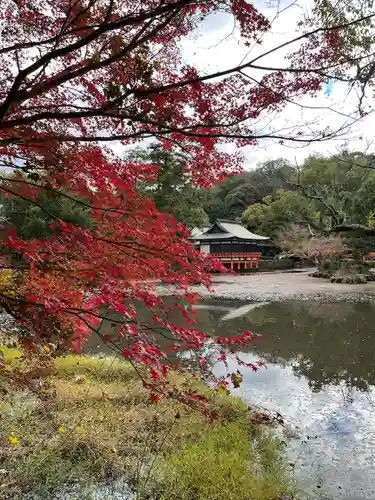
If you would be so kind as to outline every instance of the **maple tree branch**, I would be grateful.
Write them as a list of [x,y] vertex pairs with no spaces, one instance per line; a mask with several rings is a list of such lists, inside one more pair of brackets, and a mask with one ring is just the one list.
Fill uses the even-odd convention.
[[[182,341],[176,337],[169,337],[156,328],[146,324],[142,322],[138,323],[133,320],[125,318],[123,320],[119,320],[114,318],[110,318],[105,315],[98,314],[93,312],[92,310],[88,310],[83,308],[70,308],[65,309],[70,314],[76,315],[78,317],[93,331],[98,334],[102,341],[103,337],[98,329],[96,329],[91,325],[83,318],[82,319],[82,314],[92,316],[103,321],[107,321],[111,323],[115,323],[121,325],[127,324],[131,324],[138,325],[145,329],[153,332],[172,342],[177,342],[182,343]],[[111,344],[117,347],[115,343],[111,342]],[[123,349],[119,347],[121,353]],[[40,307],[40,304],[36,304],[36,305]]]
[[[360,61],[368,58],[368,55],[362,56],[353,58],[349,58],[344,61],[341,61],[337,63],[319,67],[317,68],[304,68],[286,67],[282,67],[264,66],[251,64],[251,69],[257,69],[265,71],[285,72],[290,73],[314,73],[318,74],[327,78],[334,78],[337,80],[345,82],[352,82],[356,80],[356,78],[344,78],[337,75],[330,75],[326,73],[323,73],[324,71],[336,68],[341,66],[346,63],[351,63]],[[375,53],[373,53],[369,55],[375,55]]]
[[[375,13],[370,15],[364,16],[355,20],[330,27],[325,27],[319,28],[301,35],[265,52],[248,62],[226,70],[220,71],[207,75],[189,79],[163,86],[156,87],[142,91],[133,90],[134,95],[145,96],[166,91],[184,86],[206,81],[224,76],[226,76],[252,66],[255,62],[268,55],[289,45],[314,35],[321,32],[339,30],[375,17]],[[300,72],[304,71],[302,68]]]
[[[42,45],[46,45],[55,43],[57,39],[62,35],[60,33],[52,37],[43,40],[39,40],[28,42],[22,42],[14,44],[13,45],[0,48],[0,55],[19,50],[37,47]],[[82,27],[76,27],[69,30],[65,31],[65,36],[69,36],[73,35],[82,31]],[[97,23],[95,24],[90,24],[85,26],[85,30],[89,30],[101,27],[103,23]],[[107,19],[103,22],[108,25],[108,23],[111,13]],[[113,4],[113,0],[109,2]],[[80,2],[77,0],[77,4]]]
[[[262,82],[251,76],[241,71],[241,74],[248,79],[252,81],[261,87],[278,96],[284,101],[296,106],[302,109],[325,110],[329,110],[338,114],[346,118],[353,118],[349,116],[351,115],[347,115],[334,109],[330,106],[311,106],[299,103],[289,98],[285,95],[279,91],[273,89],[269,87]],[[0,126],[1,128],[1,123]]]
[[[138,246],[142,252],[151,256],[155,257],[155,255],[158,255],[158,252],[169,254],[168,247],[157,248],[148,246],[138,242],[133,239],[129,241],[119,240],[119,241],[106,238],[94,235],[92,235],[93,239],[107,243],[122,251],[125,255],[133,257],[137,260],[139,260],[144,263],[145,263],[150,267],[147,262],[143,259],[139,259],[138,257],[134,257],[133,255],[123,251],[122,250],[123,247],[133,249]],[[185,257],[184,255],[178,254],[173,254],[177,257]]]
[[[0,129],[5,129],[13,128],[17,126],[31,124],[43,120],[73,120],[79,118],[91,118],[99,116],[104,116],[110,118],[121,120],[127,120],[164,128],[170,131],[180,131],[189,129],[200,128],[206,125],[202,124],[190,125],[185,127],[175,128],[164,123],[155,121],[139,116],[125,114],[121,114],[118,110],[114,110],[113,106],[117,103],[113,101],[109,104],[99,108],[85,108],[78,111],[61,112],[53,111],[45,111],[38,114],[0,122]],[[228,127],[237,125],[247,120],[247,118],[242,119],[238,119],[230,123],[224,124],[220,124],[210,123],[209,127],[211,128]],[[123,98],[122,97],[117,99],[119,100]]]
[[112,14],[114,4],[114,0],[109,0],[109,4],[108,7],[104,20],[104,24],[107,24]]
[[358,70],[356,78],[360,83],[361,85],[361,94],[359,100],[358,109],[361,116],[365,115],[364,114],[362,107],[363,101],[365,97],[366,89],[367,86],[371,78],[374,76],[375,72],[375,62],[371,62],[367,66],[370,66],[365,75],[362,75],[366,68],[366,66],[364,68],[360,69],[358,64],[358,67],[357,65]]
[[52,43],[56,40],[57,36],[44,40],[28,42],[22,42],[15,44],[11,46],[0,48],[0,55],[10,52],[11,52],[24,49],[31,48],[41,45]]
[[[107,243],[116,247],[133,249],[137,248],[144,253],[154,256],[159,252],[168,252],[168,247],[162,248],[156,248],[148,246],[138,242],[132,238],[127,241],[123,240],[114,240],[98,235],[91,231],[90,235],[93,239]],[[60,219],[49,211],[42,205],[36,201],[18,193],[10,189],[0,185],[0,189],[39,207],[43,211],[54,220],[59,221]],[[103,208],[93,207],[72,197],[52,188],[46,187],[44,188],[47,189],[71,200],[77,203],[79,203],[89,208],[107,212],[116,212],[122,215],[129,215],[129,212],[121,211],[118,209]],[[21,180],[4,178],[0,177],[0,180],[25,183],[42,188],[44,187],[37,184]],[[136,259],[144,263],[148,263],[146,261],[124,251],[123,253]],[[183,256],[178,254],[175,256]]]
[[[83,309],[66,308],[65,312],[76,317],[85,324],[87,328],[98,335],[102,342],[110,348],[113,352],[122,354],[123,348],[114,342],[105,342],[104,336],[100,331],[100,327],[96,328],[91,325],[82,315],[84,314],[93,316],[101,320],[101,322],[106,320],[112,322],[124,324],[131,323],[136,324],[136,321],[128,320],[119,321],[114,319],[110,319],[105,316],[98,315]],[[45,308],[44,304],[39,304],[35,302],[30,302],[25,300],[4,295],[0,291],[0,296],[3,300],[2,306],[6,309],[7,313],[11,315],[15,319],[20,319],[20,315],[15,311],[6,306],[9,298],[11,302],[36,307]],[[171,338],[167,336],[147,325],[141,323],[140,325],[147,330],[156,332],[159,335],[172,342],[181,342],[178,338]],[[131,365],[146,388],[148,385],[146,380],[142,375],[135,363],[131,358],[127,360]],[[162,359],[172,366],[172,363],[165,354]],[[158,392],[163,393],[159,389]]]
[[[58,38],[60,34],[54,36],[47,39],[27,42],[22,42],[14,44],[13,45],[0,48],[0,55],[19,50],[31,48],[55,43]],[[77,27],[65,32],[65,36],[72,35],[81,31],[82,31],[82,27]],[[91,24],[86,26],[85,29],[89,29],[100,28],[101,22],[96,24]]]
[[[23,100],[31,97],[35,97],[44,93],[51,89],[55,88],[79,76],[82,76],[97,69],[102,69],[123,58],[127,53],[151,39],[174,18],[177,14],[173,12],[166,19],[147,34],[143,38],[139,38],[152,24],[154,20],[152,19],[142,27],[127,46],[116,54],[106,59],[91,63],[81,67],[74,71],[71,71],[68,67],[61,76],[57,75],[48,81],[48,84],[41,82],[40,85],[33,89],[19,94],[19,100]],[[103,111],[112,107],[115,106],[117,99],[101,109],[102,111],[96,111],[96,115],[101,115]],[[131,92],[126,92],[120,99],[124,99]]]
[[50,217],[55,220],[60,220],[50,212],[42,205],[36,201],[30,199],[25,196],[18,193],[8,188],[6,188],[2,185],[0,185],[0,191],[4,191],[6,192],[22,199],[37,206]]
[[[69,199],[74,202],[81,205],[86,207],[92,210],[95,210],[118,213],[124,215],[128,213],[124,210],[118,208],[102,207],[91,205],[81,200],[67,194],[57,189],[51,188],[53,187],[38,184],[27,180],[4,177],[0,176],[0,180],[7,182],[9,182],[25,184],[57,194],[62,197]],[[29,200],[31,204],[34,201]],[[2,189],[1,185],[0,189]]]
[[[76,2],[71,6],[70,7],[66,15],[66,22],[70,21],[69,22],[68,27],[72,26],[75,23],[87,13],[88,13],[91,8],[97,3],[97,0],[89,0],[86,7],[82,9],[76,9],[78,10],[76,15],[69,21],[69,17],[71,12],[73,11],[74,7],[78,6],[81,2],[80,0],[76,0]],[[61,30],[61,35],[63,32],[63,30]],[[65,24],[65,22],[64,23],[63,27]]]
[[69,143],[86,142],[104,142],[124,141],[135,138],[144,138],[159,137],[163,135],[169,140],[168,135],[177,132],[189,138],[195,138],[199,137],[204,138],[241,139],[249,140],[270,139],[307,144],[324,141],[336,136],[338,131],[330,133],[324,133],[320,136],[307,138],[287,136],[269,133],[261,134],[251,133],[253,134],[229,133],[206,133],[190,132],[183,129],[176,129],[161,131],[143,130],[125,134],[115,134],[108,136],[83,136],[65,135],[45,137],[36,137],[24,139],[17,137],[4,139],[0,139],[0,145],[19,144],[25,147],[40,143],[63,142]]
[[[18,73],[6,99],[0,107],[0,120],[6,115],[11,103],[18,103],[27,98],[33,96],[38,95],[64,82],[91,71],[110,64],[115,61],[122,58],[124,54],[135,47],[128,48],[120,55],[111,57],[104,61],[85,66],[67,74],[51,80],[48,85],[41,83],[39,91],[31,89],[30,91],[19,92],[20,85],[25,77],[29,74],[50,61],[84,46],[90,43],[102,34],[108,31],[147,19],[153,20],[158,14],[168,12],[173,7],[172,15],[160,25],[161,28],[169,23],[171,19],[179,13],[178,9],[188,4],[191,0],[181,0],[168,8],[165,6],[154,9],[153,14],[147,13],[129,19],[126,17],[121,21],[116,21],[110,24],[106,24],[83,39],[63,48],[57,49],[43,56],[37,61],[27,68]],[[364,21],[373,17],[375,14],[371,14],[346,23],[329,27],[318,28],[312,31],[305,33],[274,48],[258,56],[251,61],[224,71],[220,71],[212,74],[184,80],[167,85],[151,88],[142,91],[135,89],[127,93],[128,95],[145,96],[154,94],[196,83],[205,81],[238,72],[246,68],[252,67],[256,61],[286,46],[323,31],[330,31],[342,29]],[[281,71],[297,71],[304,72],[309,71],[316,72],[320,70],[296,69],[286,68]],[[155,30],[159,30],[159,25]],[[116,24],[115,28],[112,24]],[[140,43],[144,43],[143,39]]]
[[293,43],[298,42],[306,38],[322,32],[329,31],[336,31],[341,30],[360,23],[366,21],[375,17],[375,13],[367,15],[354,20],[328,27],[320,27],[299,36],[280,45],[276,48],[273,48],[258,56],[251,60],[249,64],[253,64],[257,61],[272,53]]
[[[27,76],[52,61],[75,51],[87,45],[107,32],[119,29],[133,24],[136,25],[144,21],[151,20],[159,16],[183,7],[189,4],[193,0],[180,0],[175,3],[162,6],[149,11],[142,12],[134,15],[131,14],[119,20],[114,21],[110,23],[103,24],[98,28],[85,37],[69,45],[51,51],[45,54],[29,66],[20,71],[15,78],[12,86],[0,107],[0,121],[4,118],[12,104],[21,102],[25,98],[25,94],[18,95],[22,83]],[[92,69],[97,69],[94,64]]]

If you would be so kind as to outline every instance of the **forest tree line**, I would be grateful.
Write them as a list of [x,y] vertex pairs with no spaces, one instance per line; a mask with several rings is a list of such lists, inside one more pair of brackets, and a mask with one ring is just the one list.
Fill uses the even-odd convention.
[[[146,148],[137,148],[126,154],[127,160],[153,164],[159,167],[155,181],[140,183],[139,189],[146,196],[152,198],[158,210],[167,213],[190,228],[207,226],[216,219],[227,219],[240,222],[253,232],[268,236],[277,242],[281,239],[295,240],[297,232],[300,238],[329,234],[340,225],[358,225],[369,228],[375,227],[375,155],[356,152],[344,151],[332,156],[310,156],[299,166],[283,158],[264,161],[239,174],[227,177],[208,189],[195,186],[185,168],[188,158],[184,153],[164,150],[158,143]],[[71,222],[82,227],[91,227],[90,211],[83,202],[81,206],[68,198],[45,196],[38,200],[40,207],[18,198],[2,198],[3,214],[18,230],[25,239],[45,237],[51,233],[49,212],[67,222]],[[351,234],[351,242],[365,251],[375,248],[375,237],[371,236],[364,238],[357,231]],[[31,174],[35,183],[40,181]],[[23,174],[28,178],[28,171]]]
[[[358,225],[372,229],[375,223],[375,155],[358,152],[342,151],[336,155],[328,156],[314,155],[309,157],[300,165],[294,164],[283,158],[279,158],[262,162],[249,169],[220,181],[208,190],[195,187],[184,170],[184,162],[188,160],[184,155],[162,150],[157,144],[145,150],[137,150],[130,153],[133,157],[159,165],[160,169],[155,183],[143,186],[144,191],[152,197],[159,210],[167,212],[189,227],[203,227],[217,219],[228,219],[240,222],[253,232],[268,236],[277,241],[282,233],[298,229],[301,233],[313,236],[329,234],[341,225]],[[353,235],[358,245],[364,244],[356,231]],[[372,238],[368,237],[365,244],[372,245]]]
[[253,232],[268,236],[283,249],[294,251],[309,239],[330,238],[330,243],[334,242],[335,229],[344,226],[352,230],[344,233],[346,246],[361,255],[375,249],[375,237],[371,233],[375,225],[375,155],[366,153],[344,150],[332,156],[312,155],[299,165],[282,158],[268,160],[220,181],[209,189],[195,188],[184,170],[184,162],[188,161],[184,155],[162,150],[160,146],[154,145],[145,150],[135,150],[130,154],[135,158],[154,163],[160,167],[156,182],[143,187],[144,191],[152,197],[159,210],[167,212],[190,228],[207,226],[216,219],[228,219],[240,222]]

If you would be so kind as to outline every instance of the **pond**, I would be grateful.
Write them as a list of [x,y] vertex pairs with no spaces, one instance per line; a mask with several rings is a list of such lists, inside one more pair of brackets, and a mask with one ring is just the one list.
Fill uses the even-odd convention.
[[[267,366],[254,373],[249,369],[243,368],[244,384],[231,392],[240,396],[251,405],[257,405],[282,415],[287,428],[293,429],[293,437],[288,436],[288,454],[291,469],[303,499],[373,500],[375,496],[375,368],[374,359],[375,335],[375,302],[356,303],[346,302],[325,303],[318,301],[294,301],[252,304],[228,300],[204,300],[196,307],[200,328],[208,333],[219,336],[226,336],[249,330],[264,334],[241,356],[244,361],[265,361]],[[220,362],[212,367],[217,374],[224,373],[225,368]],[[229,371],[235,371],[237,366],[229,361]],[[103,347],[91,345],[91,351],[97,351]]]
[[[243,370],[244,386],[234,391],[248,402],[281,413],[287,425],[298,431],[296,437],[289,440],[289,458],[298,486],[305,494],[305,498],[359,500],[375,499],[375,470],[374,466],[375,446],[375,368],[373,355],[375,344],[375,303],[342,303],[294,302],[259,304],[246,312],[246,306],[239,305],[237,318],[232,304],[226,303],[231,310],[226,313],[207,304],[198,311],[201,327],[221,335],[226,335],[247,329],[262,333],[263,337],[253,344],[250,351],[241,355],[245,361],[265,360],[268,367],[255,373]],[[223,302],[211,305],[224,307]],[[234,364],[228,368],[236,369]],[[221,372],[218,364],[216,370]]]

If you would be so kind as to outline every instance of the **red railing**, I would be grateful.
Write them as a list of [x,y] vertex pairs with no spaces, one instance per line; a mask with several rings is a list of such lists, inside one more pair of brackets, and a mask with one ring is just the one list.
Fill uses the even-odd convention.
[[237,253],[222,253],[212,254],[216,257],[221,259],[226,258],[224,259],[241,260],[260,260],[262,256],[262,252],[239,252]]

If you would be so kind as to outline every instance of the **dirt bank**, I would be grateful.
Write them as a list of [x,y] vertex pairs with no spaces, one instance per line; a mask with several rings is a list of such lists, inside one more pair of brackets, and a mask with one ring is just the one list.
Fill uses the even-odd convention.
[[214,292],[210,293],[202,287],[196,287],[196,291],[198,291],[204,296],[210,296],[220,298],[228,298],[263,302],[264,301],[279,301],[291,299],[307,300],[311,299],[322,300],[334,300],[363,301],[375,298],[375,282],[360,285],[346,284],[339,284],[331,283],[327,280],[309,277],[309,271],[302,271],[300,272],[285,272],[257,273],[245,275],[222,275],[213,277],[213,282]]

